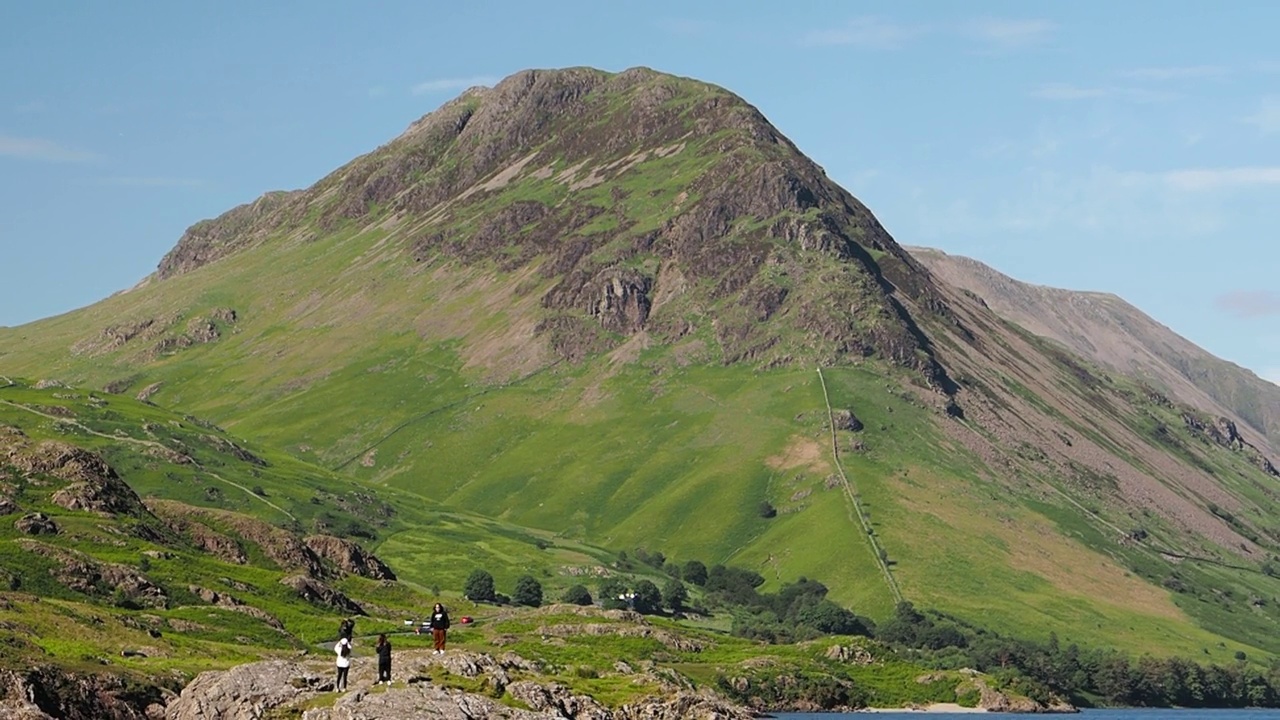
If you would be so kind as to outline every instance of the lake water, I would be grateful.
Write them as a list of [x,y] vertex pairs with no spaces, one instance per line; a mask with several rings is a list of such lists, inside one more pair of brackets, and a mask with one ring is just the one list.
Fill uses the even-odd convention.
[[1079,714],[1059,715],[1008,713],[928,713],[919,711],[863,713],[776,713],[771,716],[782,720],[836,720],[842,718],[853,718],[883,720],[972,720],[982,717],[998,720],[1021,718],[1043,720],[1075,718],[1081,720],[1280,720],[1280,710],[1208,710],[1186,709],[1121,709],[1117,710],[1082,710]]

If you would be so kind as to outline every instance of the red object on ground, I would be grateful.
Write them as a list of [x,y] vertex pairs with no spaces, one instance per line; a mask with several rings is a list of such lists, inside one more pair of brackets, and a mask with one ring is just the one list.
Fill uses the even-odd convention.
[[469,616],[463,616],[458,620],[462,624],[468,624],[473,622],[473,619]]

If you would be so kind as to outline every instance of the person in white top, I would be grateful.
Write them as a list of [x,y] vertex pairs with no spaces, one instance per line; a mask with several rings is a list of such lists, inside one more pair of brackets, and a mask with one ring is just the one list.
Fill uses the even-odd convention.
[[342,637],[335,646],[336,660],[336,673],[335,690],[340,692],[347,690],[347,682],[351,661],[352,643],[347,638]]

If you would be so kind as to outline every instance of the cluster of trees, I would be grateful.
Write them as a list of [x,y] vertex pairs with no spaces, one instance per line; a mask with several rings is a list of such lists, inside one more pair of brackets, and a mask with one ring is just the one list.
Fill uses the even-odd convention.
[[464,587],[464,595],[472,601],[502,604],[514,604],[532,607],[540,607],[543,601],[543,590],[541,584],[530,575],[524,575],[517,580],[510,597],[496,592],[494,580],[490,573],[482,569],[475,569],[469,576]]
[[871,619],[860,616],[826,598],[829,589],[819,581],[802,577],[795,582],[784,586],[775,594],[762,594],[757,591],[765,580],[759,574],[742,569],[715,566],[709,570],[705,588],[708,605],[727,607],[733,614],[732,632],[736,635],[776,643],[788,643],[830,634],[873,636],[876,626]]
[[1135,660],[1113,649],[1082,649],[1074,644],[1062,646],[1054,634],[1046,644],[1006,637],[937,613],[930,617],[906,602],[899,604],[892,619],[879,627],[875,634],[878,640],[915,651],[919,658],[940,667],[972,667],[1001,679],[1042,703],[1057,695],[1082,703],[1090,696],[1110,705],[1166,707],[1280,707],[1280,666],[1265,670],[1247,664],[1245,655],[1238,653],[1234,665],[1201,665],[1190,659],[1142,657]]

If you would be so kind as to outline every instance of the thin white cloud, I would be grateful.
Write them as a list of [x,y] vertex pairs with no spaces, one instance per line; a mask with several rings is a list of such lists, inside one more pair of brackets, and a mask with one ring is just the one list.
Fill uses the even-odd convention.
[[156,176],[115,176],[98,179],[95,184],[120,187],[194,187],[202,185],[203,181],[198,179]]
[[963,34],[1000,49],[1012,49],[1025,47],[1039,43],[1046,39],[1055,26],[1052,22],[1042,19],[981,18],[964,23],[960,29]]
[[802,44],[812,46],[851,46],[860,48],[885,50],[899,48],[906,42],[924,34],[926,28],[899,24],[876,17],[865,16],[852,19],[839,26],[807,32],[801,39]]
[[1244,122],[1257,126],[1262,133],[1269,134],[1280,132],[1280,97],[1267,97],[1262,100],[1259,112],[1244,118]]
[[1247,188],[1261,186],[1280,185],[1280,166],[1259,166],[1257,167],[1245,167],[1202,169],[1186,169],[1169,171],[1158,174],[1164,183],[1175,189],[1189,191]]
[[458,91],[477,86],[491,86],[499,80],[492,76],[473,76],[471,77],[447,78],[430,80],[414,85],[410,90],[412,94],[419,95],[450,91]]
[[1076,101],[1098,99],[1117,99],[1135,102],[1163,102],[1179,97],[1176,93],[1118,86],[1082,86],[1066,83],[1048,83],[1033,89],[1030,94],[1032,98],[1054,101]]
[[1239,290],[1220,295],[1213,300],[1216,308],[1238,318],[1247,319],[1280,315],[1280,293],[1268,291],[1256,291]]
[[0,157],[7,157],[48,162],[84,162],[96,160],[99,156],[94,153],[69,148],[53,141],[41,138],[19,137],[0,134]]
[[1168,81],[1211,78],[1227,75],[1229,71],[1227,67],[1216,65],[1197,65],[1195,66],[1181,66],[1140,68],[1120,73],[1124,77],[1137,80],[1162,81]]

